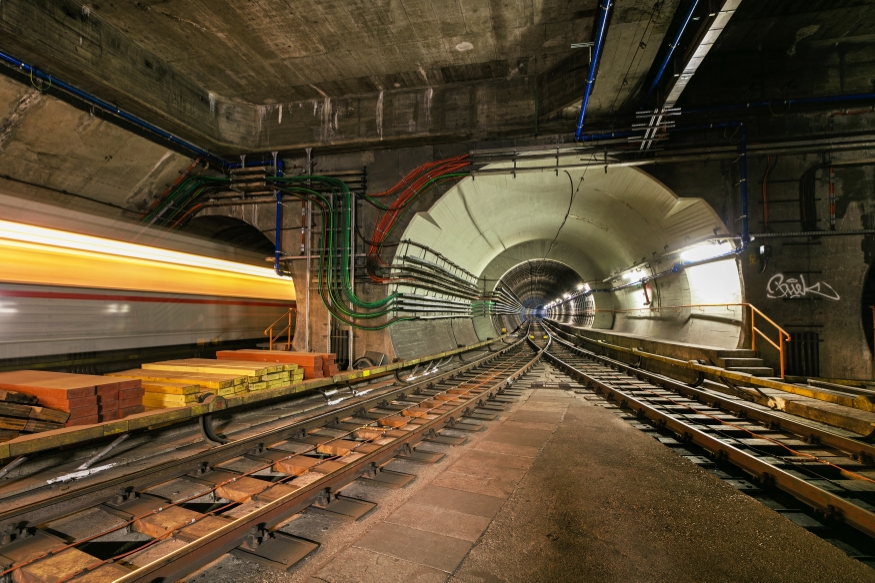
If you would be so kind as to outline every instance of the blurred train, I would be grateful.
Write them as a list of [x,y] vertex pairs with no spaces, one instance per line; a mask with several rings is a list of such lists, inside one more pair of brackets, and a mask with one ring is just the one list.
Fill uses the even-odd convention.
[[[129,224],[0,196],[0,363],[22,362],[49,355],[67,355],[173,346],[226,344],[235,341],[264,339],[264,329],[296,306],[293,280],[277,276],[270,267],[254,264],[256,259],[231,250],[217,244],[159,232],[136,229]],[[136,238],[140,243],[126,242]]]

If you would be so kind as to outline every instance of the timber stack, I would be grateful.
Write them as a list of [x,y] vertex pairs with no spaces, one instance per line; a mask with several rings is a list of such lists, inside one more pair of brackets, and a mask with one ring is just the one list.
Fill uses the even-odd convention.
[[[139,381],[131,379],[109,379],[103,376],[43,371],[24,370],[0,373],[0,389],[4,396],[1,402],[6,412],[0,411],[0,417],[7,417],[19,420],[0,422],[3,430],[28,433],[121,419],[129,415],[143,412],[143,389]],[[21,423],[24,418],[35,423]],[[28,412],[19,407],[29,407]]]
[[139,379],[145,388],[144,405],[150,408],[164,408],[183,407],[196,403],[205,393],[213,393],[222,396],[230,396],[241,393],[284,387],[302,380],[302,373],[296,365],[280,363],[261,363],[242,360],[227,360],[192,358],[142,364],[142,368],[113,373],[111,376]]
[[217,359],[236,359],[260,362],[268,362],[296,364],[303,370],[303,376],[305,380],[322,378],[326,376],[331,376],[338,373],[337,367],[335,363],[336,355],[332,353],[299,352],[272,350],[245,349],[233,351],[217,351]]

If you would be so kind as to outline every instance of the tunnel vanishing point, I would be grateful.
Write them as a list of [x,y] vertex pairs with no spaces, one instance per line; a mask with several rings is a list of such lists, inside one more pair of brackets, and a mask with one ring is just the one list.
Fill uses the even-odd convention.
[[157,1],[5,0],[0,3],[0,581],[447,581],[488,583],[576,581],[871,581],[875,579],[875,35],[873,1],[791,2],[774,0],[304,1]]

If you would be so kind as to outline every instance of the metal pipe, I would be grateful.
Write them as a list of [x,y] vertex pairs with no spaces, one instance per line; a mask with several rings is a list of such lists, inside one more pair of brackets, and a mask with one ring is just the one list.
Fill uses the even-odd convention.
[[0,52],[0,61],[14,68],[19,69],[37,78],[48,82],[50,86],[60,89],[78,98],[111,114],[119,117],[132,124],[210,160],[218,165],[227,166],[228,162],[204,149],[199,147],[129,113],[73,86],[49,75],[28,64],[5,53]]
[[610,7],[610,0],[601,0],[599,4],[600,11],[597,21],[597,26],[593,51],[580,112],[575,137],[580,142],[586,111],[590,97],[601,52],[603,47]]
[[770,107],[789,107],[793,105],[812,105],[838,103],[871,100],[875,100],[875,92],[845,95],[839,95],[805,98],[799,98],[753,102],[715,106],[694,108],[683,108],[682,114],[694,114],[736,110],[741,109],[748,109]]
[[799,231],[780,233],[758,233],[750,235],[751,240],[773,238],[813,237],[830,236],[848,236],[875,235],[875,229],[857,229],[855,230],[819,231]]
[[[304,206],[302,204],[302,212],[306,209],[305,216],[305,220],[306,230],[302,229],[302,234],[305,234],[305,242],[303,251],[306,257],[305,294],[305,301],[306,311],[304,320],[305,325],[304,336],[304,351],[309,353],[310,347],[310,322],[311,306],[310,302],[311,272],[311,243],[312,235],[311,231],[312,215],[312,203],[309,199]],[[312,148],[306,148],[306,170],[308,176],[312,175]],[[308,178],[306,187],[311,188],[311,182]]]
[[[284,275],[283,269],[281,264],[282,246],[283,207],[283,193],[281,189],[275,190],[276,202],[275,233],[275,245],[274,268],[275,272],[280,276]],[[273,152],[275,175],[280,178],[283,176],[284,164],[281,158],[278,158],[278,152]]]
[[[357,197],[351,197],[351,225],[350,229],[351,233],[350,242],[349,266],[351,281],[351,286],[354,293],[355,283],[355,261],[356,239],[354,235],[356,228],[356,223]],[[352,370],[354,343],[354,328],[351,324],[348,328],[348,370]],[[352,309],[352,302],[350,302],[350,308]]]
[[746,132],[744,124],[740,124],[739,160],[740,178],[741,207],[742,237],[742,247],[746,247],[749,241],[748,202],[747,177],[747,164],[746,157],[747,153],[746,146]]
[[121,435],[92,457],[76,468],[78,470],[85,470],[104,457],[129,437],[129,432]]
[[691,5],[680,28],[674,38],[669,44],[669,49],[660,66],[655,77],[648,90],[641,104],[646,104],[650,97],[651,97],[663,75],[668,64],[674,52],[677,47],[682,36],[692,18],[694,12],[698,5],[698,0],[693,0]]

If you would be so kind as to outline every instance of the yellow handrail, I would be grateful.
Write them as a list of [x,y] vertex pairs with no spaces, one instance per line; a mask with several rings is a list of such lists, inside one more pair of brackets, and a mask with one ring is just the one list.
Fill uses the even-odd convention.
[[[756,338],[758,334],[779,352],[780,366],[780,377],[784,379],[785,375],[784,343],[791,340],[790,334],[752,304],[748,303],[719,303],[715,304],[695,304],[653,307],[649,306],[617,310],[584,310],[583,315],[591,315],[599,312],[622,313],[637,311],[655,311],[672,309],[678,312],[682,309],[712,307],[724,307],[728,308],[734,306],[750,308],[751,350],[756,350]],[[755,325],[757,314],[778,331],[778,342],[774,341]],[[873,307],[873,320],[875,320],[875,307]]]
[[[292,316],[295,310],[294,308],[290,308],[286,313],[281,316],[276,320],[264,331],[264,335],[269,336],[269,350],[274,350],[274,339],[280,338],[283,334],[287,334],[286,346],[285,350],[290,350],[292,345],[293,333],[293,323]],[[284,319],[287,319],[287,324],[281,331],[274,335],[273,331],[275,326]]]

